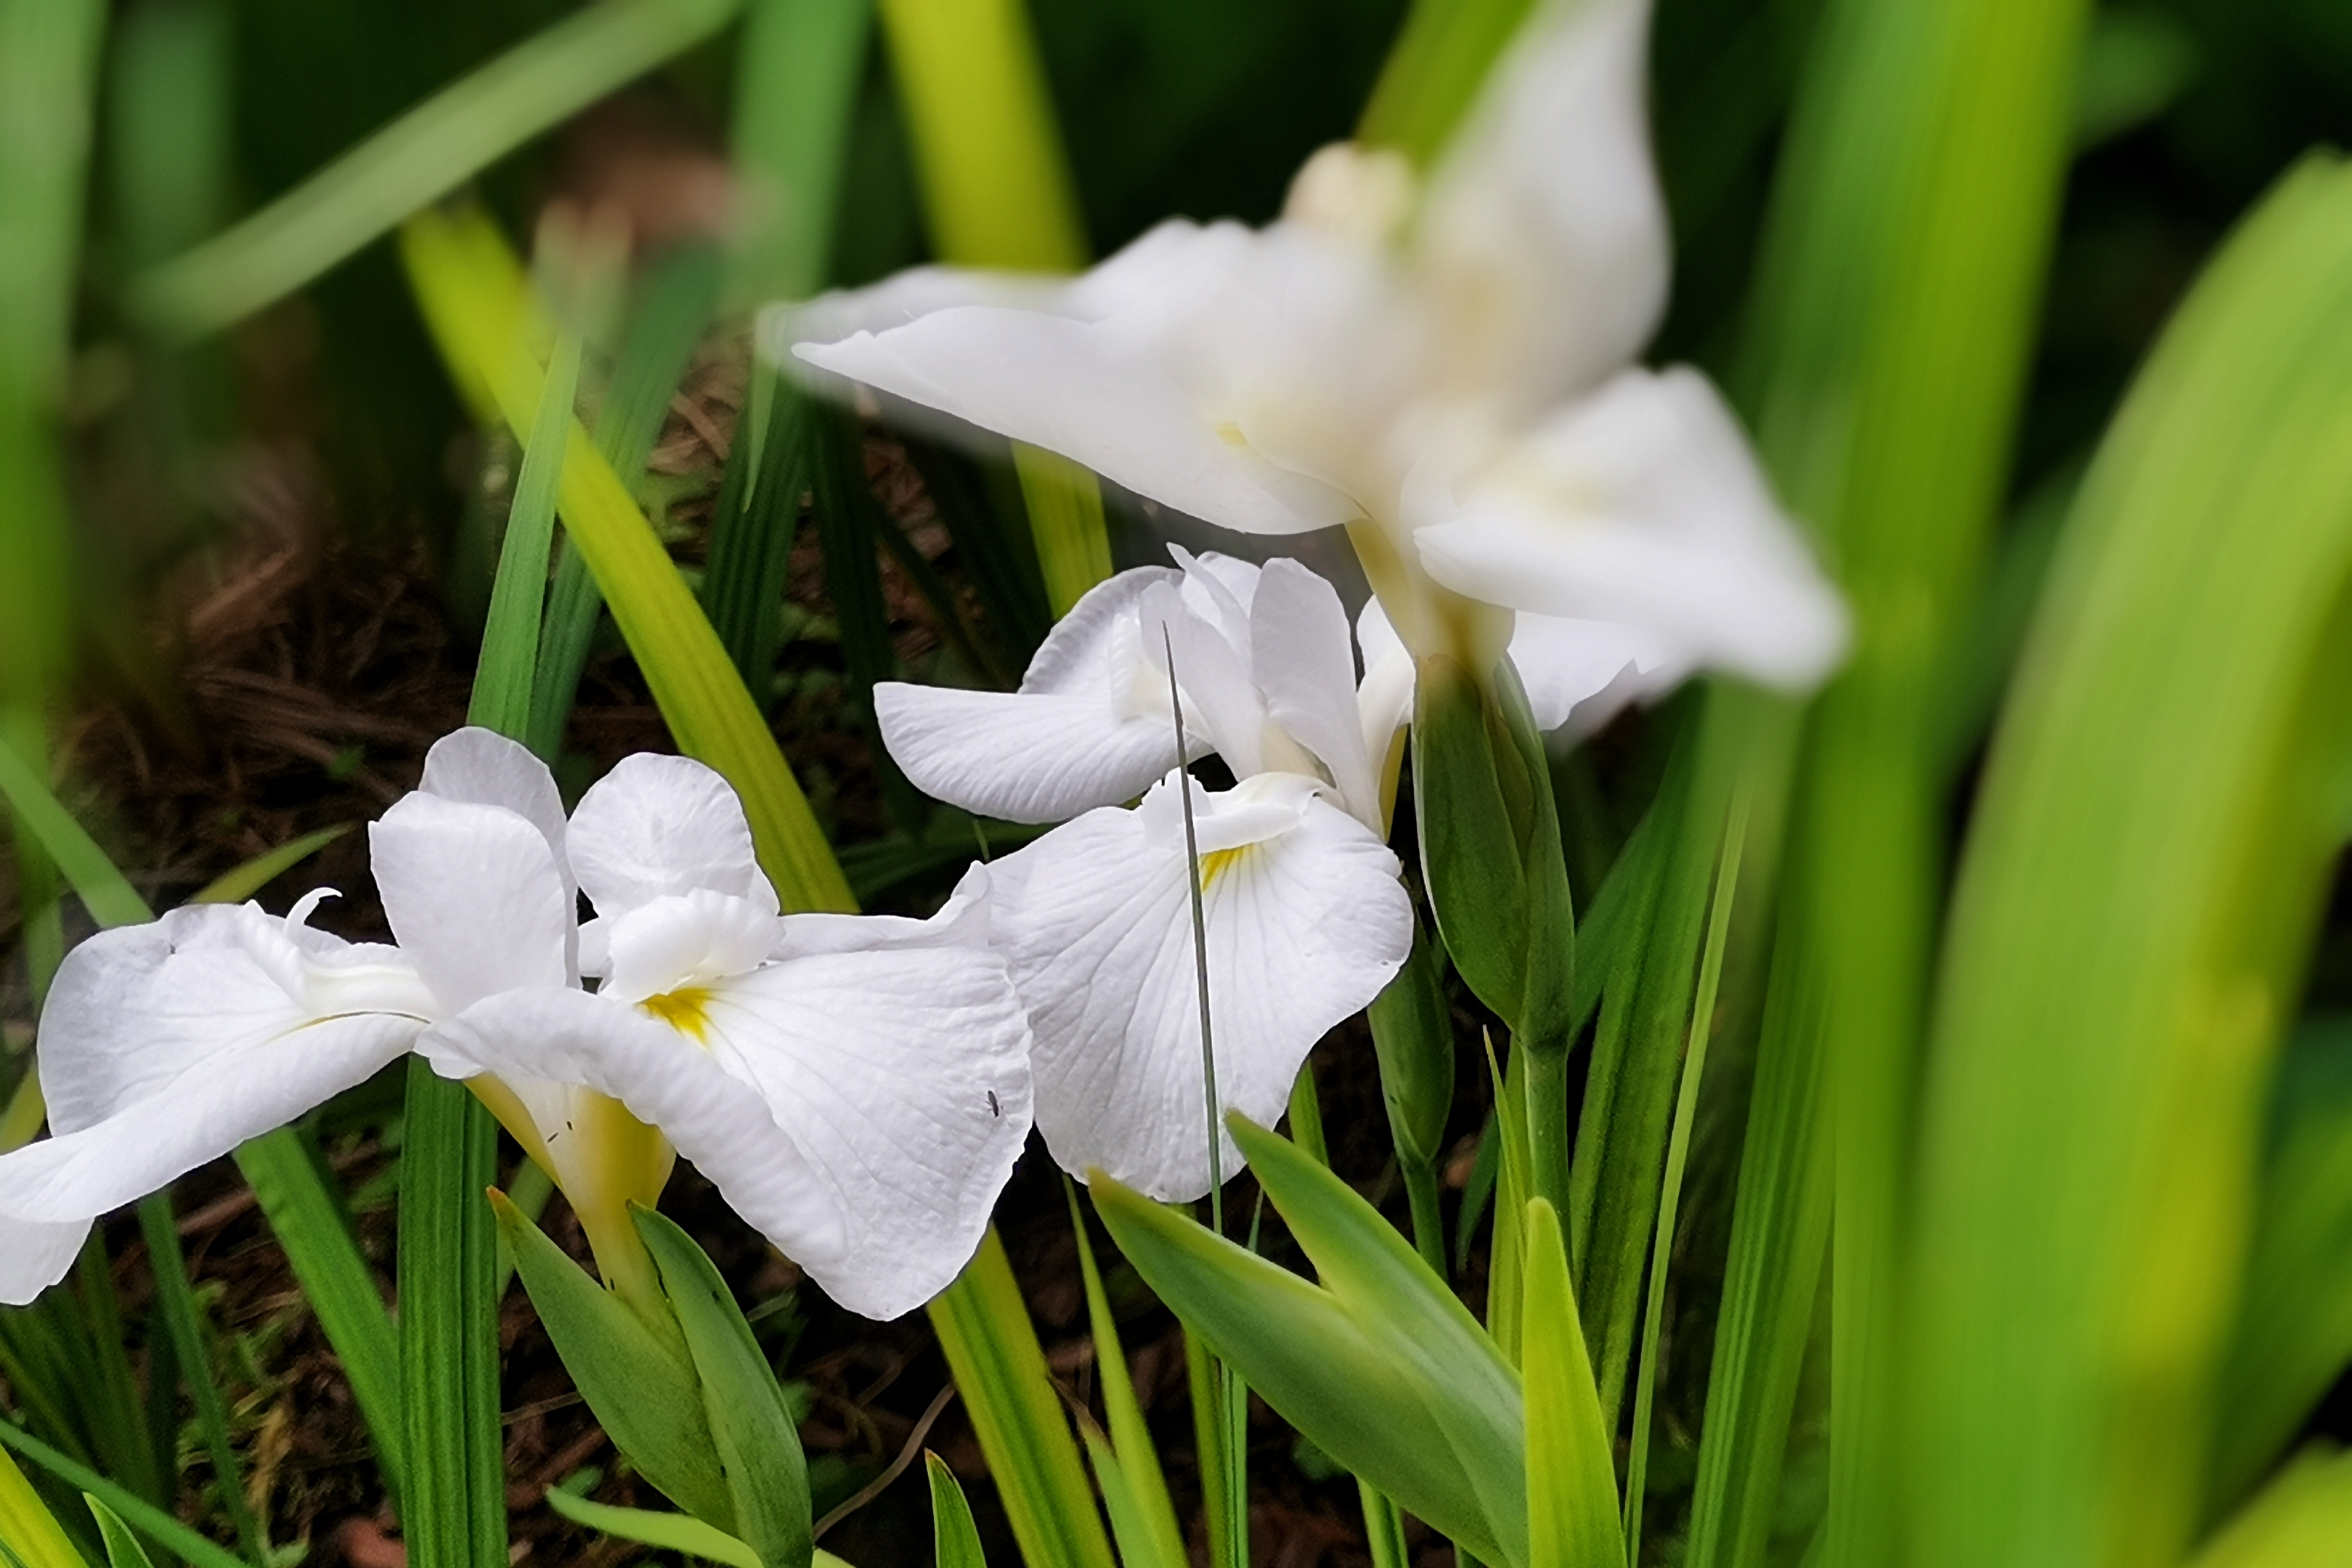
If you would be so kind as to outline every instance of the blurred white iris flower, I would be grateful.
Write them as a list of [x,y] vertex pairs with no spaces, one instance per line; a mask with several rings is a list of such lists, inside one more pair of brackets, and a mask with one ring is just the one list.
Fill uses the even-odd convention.
[[1396,153],[1341,143],[1315,154],[1296,177],[1283,218],[1265,228],[1167,221],[1081,277],[1066,282],[922,268],[868,289],[772,311],[762,329],[766,352],[1076,460],[1145,497],[1229,528],[1274,536],[1346,526],[1393,629],[1417,657],[1441,653],[1484,671],[1509,647],[1542,727],[1592,727],[1624,700],[1654,695],[1705,666],[1792,690],[1816,684],[1842,655],[1846,618],[1715,389],[1695,370],[1648,371],[1632,362],[1656,326],[1667,293],[1669,246],[1645,126],[1646,0],[1551,0],[1538,8],[1426,180]]
[[[1031,1017],[1038,1125],[1057,1162],[1077,1176],[1098,1168],[1155,1197],[1198,1198],[1212,1183],[1188,861],[1179,761],[1215,752],[1238,780],[1230,790],[1193,789],[1218,1103],[1267,1125],[1279,1118],[1307,1053],[1328,1029],[1369,1005],[1402,966],[1412,939],[1410,904],[1384,841],[1413,667],[1399,647],[1370,660],[1360,681],[1347,612],[1332,586],[1293,559],[1265,565],[1178,552],[1183,567],[1125,571],[1088,592],[1045,640],[1016,694],[973,692],[891,684],[876,687],[876,709],[890,753],[919,788],[965,809],[1028,822],[1076,819],[992,866],[992,932]],[[1244,1156],[1221,1131],[1223,1170],[1238,1171]],[[1184,741],[1171,708],[1171,655]]]
[[[588,791],[568,823],[548,769],[520,745],[472,727],[435,745],[421,785],[370,828],[373,867],[398,946],[349,944],[307,926],[320,892],[278,920],[254,905],[184,907],[150,925],[103,932],[68,954],[43,1013],[38,1056],[54,1136],[0,1158],[0,1301],[25,1301],[63,1274],[96,1218],[311,1108],[414,1049],[445,1076],[466,1080],[567,1195],[615,1285],[646,1283],[625,1204],[654,1202],[680,1153],[845,1307],[878,1318],[908,1312],[949,1283],[973,1252],[1031,1124],[1028,1028],[1003,962],[987,946],[986,875],[975,872],[933,920],[780,914],[737,798],[718,774],[684,758],[634,756]],[[583,890],[599,916],[578,924]]]

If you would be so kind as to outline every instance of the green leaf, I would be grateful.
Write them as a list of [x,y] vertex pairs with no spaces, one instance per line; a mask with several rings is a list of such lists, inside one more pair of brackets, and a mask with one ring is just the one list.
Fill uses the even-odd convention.
[[1109,1428],[1108,1444],[1083,1426],[1125,1568],[1185,1568],[1189,1559],[1148,1424],[1139,1403],[1076,1192],[1066,1176],[1065,1185],[1074,1228],[1103,1404]]
[[1426,1166],[1443,1153],[1444,1134],[1454,1099],[1454,1042],[1451,1016],[1443,987],[1441,963],[1416,915],[1412,949],[1403,967],[1370,1005],[1369,1016],[1392,1136],[1400,1156]]
[[1111,575],[1112,566],[1099,485],[1094,474],[1055,453],[1016,443],[1012,448],[1014,465],[1030,516],[1033,542],[1054,617],[1064,616],[1085,592]]
[[731,1500],[735,1535],[751,1546],[767,1568],[806,1568],[813,1549],[811,1509],[805,1458],[788,1402],[729,1287],[703,1250],[677,1226],[655,1211],[633,1205],[630,1215],[653,1257],[694,1364],[715,1455]]
[[1029,1568],[1115,1568],[1110,1543],[1024,1303],[996,1231],[990,1228],[971,1265],[927,1309],[1003,1501],[1015,1540]]
[[0,1542],[8,1546],[25,1568],[87,1568],[58,1521],[21,1470],[5,1450],[0,1450]]
[[[853,909],[849,890],[772,734],[666,550],[604,456],[584,441],[569,442],[558,504],[571,537],[588,564],[680,748],[725,775],[742,800],[763,865],[788,910]],[[544,376],[520,338],[526,296],[521,272],[489,220],[474,212],[464,215],[420,214],[403,229],[403,254],[423,311],[462,392],[488,416],[502,415],[511,429],[526,425],[536,408]]]
[[1416,818],[1427,894],[1447,951],[1469,990],[1509,1026],[1516,1027],[1525,992],[1528,938],[1526,845],[1532,831],[1535,787],[1515,747],[1498,742],[1498,718],[1479,681],[1451,659],[1433,658],[1421,662],[1411,737]]
[[2055,1542],[2097,1542],[2114,1561],[2177,1560],[2200,1521],[2206,1403],[2225,1343],[2252,1208],[2264,1087],[2282,1021],[2294,1009],[2324,886],[2341,850],[2341,781],[2352,743],[2352,389],[2342,372],[2352,348],[2352,171],[2315,157],[2284,178],[2212,262],[2164,333],[2100,447],[2061,544],[1979,792],[1940,962],[1910,1281],[1917,1343],[1906,1348],[1916,1560],[1926,1568],[2011,1560]]
[[[897,824],[910,831],[919,828],[927,800],[906,780],[884,745],[873,710],[873,686],[898,675],[898,658],[883,594],[877,549],[877,530],[885,526],[866,478],[862,423],[854,410],[820,404],[811,408],[805,428],[814,495],[813,515],[822,549],[824,585],[839,630],[849,706],[868,735],[885,803]],[[761,651],[772,664],[773,648]]]
[[1534,0],[1415,0],[1363,113],[1357,136],[1367,143],[1397,148],[1424,168],[1434,161],[1476,97],[1493,66],[1534,5]]
[[2189,1561],[2190,1568],[2304,1568],[2310,1564],[2342,1562],[2352,1556],[2352,1455],[2316,1446],[2298,1457]]
[[1319,1288],[1098,1174],[1090,1178],[1097,1207],[1125,1252],[1158,1295],[1285,1418],[1336,1460],[1486,1562],[1525,1563],[1526,1512],[1521,1405],[1517,1377],[1495,1346],[1404,1240],[1335,1176],[1293,1145],[1234,1116],[1228,1122],[1268,1193],[1328,1282]]
[[518,738],[530,731],[555,522],[556,493],[572,427],[583,346],[577,332],[559,330],[524,447],[497,568],[481,652],[473,684],[467,721]]
[[934,249],[942,260],[960,265],[1043,271],[1072,271],[1085,264],[1089,251],[1023,0],[879,0],[881,20],[913,149]]
[[152,911],[106,854],[71,816],[5,735],[0,735],[0,788],[18,822],[32,833],[102,927],[140,924],[153,918]]
[[733,16],[739,0],[612,0],[583,8],[437,93],[224,235],[134,279],[129,298],[133,312],[167,336],[186,339],[215,332],[308,283],[509,152],[714,32]]
[[792,378],[755,361],[752,390],[716,504],[711,546],[699,596],[733,664],[755,694],[772,690],[781,638],[783,599],[803,491],[807,490],[822,426],[833,413],[815,405]]
[[728,303],[738,308],[778,298],[803,299],[824,286],[830,262],[845,143],[860,83],[870,26],[870,0],[751,0],[738,54],[731,163],[740,211],[728,285]]
[[1546,1200],[1536,1197],[1526,1208],[1527,1244],[1522,1322],[1522,1370],[1526,1406],[1526,1479],[1528,1511],[1528,1568],[1623,1568],[1628,1560],[1625,1536],[1621,1528],[1612,1443],[1602,1415],[1572,1292],[1558,1214]]
[[289,1127],[250,1140],[236,1152],[236,1161],[286,1254],[298,1283],[342,1367],[376,1451],[387,1490],[396,1500],[402,1493],[405,1477],[398,1333],[359,1246],[348,1211],[302,1134]]
[[[98,1499],[153,1543],[197,1568],[253,1568],[169,1513],[5,1420],[0,1420],[0,1445],[85,1495]],[[0,1476],[0,1493],[6,1492],[5,1479]],[[37,1562],[28,1568],[41,1568]]]
[[84,1492],[84,1500],[99,1527],[111,1568],[153,1568],[152,1562],[129,1528],[115,1512],[96,1497]]
[[694,1517],[730,1532],[735,1520],[733,1502],[713,1441],[696,1371],[675,1325],[650,1323],[575,1263],[502,1194],[490,1198],[501,1233],[535,1309],[579,1391],[618,1450],[662,1493]]
[[572,1522],[606,1535],[738,1568],[766,1568],[758,1553],[742,1542],[699,1519],[689,1516],[597,1503],[551,1486],[544,1494],[548,1507]]
[[221,874],[189,898],[188,903],[241,903],[252,897],[278,878],[350,831],[350,823],[335,825],[297,837]]
[[156,1194],[137,1205],[142,1232],[147,1243],[156,1291],[156,1309],[172,1340],[184,1381],[191,1395],[198,1429],[214,1468],[221,1500],[247,1556],[259,1563],[269,1560],[268,1543],[247,1498],[242,1467],[232,1441],[226,1405],[215,1382],[200,1311],[191,1287],[168,1194]]
[[936,1454],[926,1451],[925,1458],[934,1522],[935,1568],[985,1568],[985,1561],[974,1520],[961,1488],[949,1468]]

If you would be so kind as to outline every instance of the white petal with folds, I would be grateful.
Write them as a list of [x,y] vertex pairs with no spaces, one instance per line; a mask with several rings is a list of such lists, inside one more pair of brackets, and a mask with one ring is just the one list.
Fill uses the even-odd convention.
[[653,899],[706,890],[761,904],[772,913],[779,906],[772,887],[757,866],[752,836],[740,800],[722,776],[698,761],[681,757],[640,752],[625,758],[582,797],[570,823],[568,841],[572,870],[600,916],[620,915]]
[[[39,1053],[44,1083],[51,1086],[54,1136],[0,1157],[0,1243],[12,1249],[0,1276],[0,1299],[18,1303],[55,1280],[90,1220],[289,1121],[397,1059],[421,1030],[432,1001],[405,966],[383,960],[382,950],[343,949],[289,938],[281,922],[248,906],[190,906],[149,925],[104,932],[67,955],[42,1017]],[[345,1011],[321,1018],[307,993],[320,973]],[[20,1232],[30,1250],[21,1259],[12,1249]]]
[[[566,908],[574,908],[578,888],[566,854],[566,821],[560,791],[547,766],[523,745],[486,727],[468,726],[442,737],[428,751],[419,789],[424,792],[462,802],[505,808],[530,821],[546,839],[563,885]],[[567,936],[566,956],[571,974],[579,973],[576,936]]]
[[1174,763],[1178,746],[1174,728],[1163,712],[1120,718],[1113,714],[1108,691],[1003,694],[890,682],[874,687],[874,708],[887,747],[908,779],[927,794],[967,810],[1013,822],[1056,822],[1092,807],[1132,799]]
[[605,921],[608,971],[600,992],[631,1004],[657,994],[699,985],[757,967],[776,947],[783,931],[782,918],[751,901],[700,889],[687,894],[662,896]]
[[1780,510],[1734,419],[1705,378],[1685,368],[1661,373],[1630,370],[1521,442],[1464,499],[1459,516],[1415,530],[1423,564],[1437,580],[1465,594],[1541,614],[1618,622],[1660,639],[1693,663],[1725,669],[1783,689],[1803,689],[1822,680],[1843,653],[1846,634],[1844,610],[1791,523]]
[[1378,831],[1380,811],[1377,776],[1366,746],[1351,633],[1344,606],[1329,582],[1293,559],[1276,559],[1264,567],[1252,609],[1252,653],[1257,682],[1265,695],[1270,717],[1320,761],[1337,787],[1344,807]]
[[373,867],[386,915],[401,947],[447,1014],[509,987],[566,984],[573,977],[576,910],[546,839],[528,820],[511,810],[415,792],[397,801],[369,831]]
[[[994,930],[1032,1016],[1040,1128],[1059,1164],[1077,1175],[1097,1166],[1158,1198],[1186,1201],[1208,1188],[1208,1146],[1187,867],[1178,796],[1163,782],[1135,810],[1099,810],[1066,825],[999,865]],[[1269,1125],[1281,1115],[1301,1062],[1325,1031],[1369,1003],[1400,967],[1411,942],[1411,913],[1392,854],[1364,825],[1318,797],[1314,780],[1267,774],[1222,794],[1194,793],[1202,848],[1208,963],[1220,1104]],[[1224,1139],[1224,1170],[1240,1169],[1240,1153]]]
[[938,310],[877,335],[863,332],[827,345],[801,344],[794,352],[810,363],[982,427],[1072,458],[1138,493],[1188,514],[1244,531],[1284,535],[1345,522],[1354,507],[1338,494],[1278,473],[1241,442],[1224,439],[1158,358],[1119,340],[1113,329],[1034,310],[962,306]]
[[1548,731],[1566,727],[1573,737],[1593,733],[1630,703],[1646,700],[1676,685],[1689,674],[1689,662],[1664,638],[1622,623],[1546,616],[1519,612],[1508,651],[1528,695],[1537,727]]

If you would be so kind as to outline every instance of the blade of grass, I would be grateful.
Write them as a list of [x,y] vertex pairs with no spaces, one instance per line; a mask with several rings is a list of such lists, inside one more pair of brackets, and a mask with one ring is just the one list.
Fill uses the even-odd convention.
[[[854,909],[847,885],[771,731],[662,545],[601,454],[577,439],[568,444],[558,505],[683,752],[708,763],[728,779],[742,799],[764,866],[787,909]],[[414,218],[403,231],[403,250],[420,304],[461,389],[483,409],[520,429],[535,409],[544,376],[518,333],[526,305],[520,271],[493,227],[478,213],[455,217],[435,214]]]
[[1065,1176],[1066,1194],[1074,1229],[1109,1438],[1132,1521],[1119,1541],[1125,1568],[1144,1568],[1153,1560],[1163,1568],[1182,1568],[1189,1559],[1150,1430],[1136,1395],[1074,1185]]
[[156,1506],[5,1421],[0,1419],[0,1446],[79,1491],[98,1499],[153,1543],[198,1568],[254,1568]]
[[239,903],[250,898],[277,879],[350,831],[351,824],[339,824],[297,837],[221,874],[189,898],[190,903]]
[[2342,781],[2352,737],[2352,392],[2341,371],[2352,350],[2352,170],[2315,157],[2284,178],[2210,266],[2160,339],[2099,449],[2062,540],[1979,793],[1942,960],[1925,1109],[1915,1266],[1906,1282],[1918,1341],[1906,1353],[1915,1560],[1927,1568],[2074,1549],[2118,1562],[2178,1560],[2200,1521],[2207,1402],[2223,1350],[2251,1214],[2267,1075],[2283,1016],[2293,1009],[2326,882],[2341,848]]
[[1556,1211],[1539,1197],[1526,1207],[1527,1255],[1522,1317],[1529,1568],[1615,1568],[1639,1558],[1629,1554],[1628,1538],[1619,1527],[1612,1434],[1604,1426],[1570,1281],[1563,1239]]
[[767,1568],[759,1554],[742,1542],[692,1516],[603,1504],[575,1496],[560,1487],[550,1487],[544,1494],[547,1506],[565,1520],[605,1535],[736,1568]]
[[2191,1568],[2300,1568],[2304,1565],[2345,1561],[2352,1552],[2352,1455],[2315,1447],[2299,1457],[2190,1560]]
[[740,216],[726,289],[730,308],[742,308],[772,299],[806,298],[824,286],[831,261],[843,159],[870,29],[870,0],[750,0],[739,52],[731,147]]
[[996,1479],[1009,1522],[1028,1568],[1116,1568],[1109,1542],[1076,1448],[1001,1240],[992,1228],[957,1283],[932,1302],[928,1311],[992,1476]]
[[[898,674],[898,660],[884,602],[877,553],[877,531],[884,524],[866,480],[862,423],[853,410],[821,405],[810,407],[807,426],[814,486],[813,515],[821,541],[825,587],[839,629],[851,709],[869,737],[886,805],[893,821],[908,832],[919,831],[927,803],[889,758],[872,711],[873,686]],[[765,677],[762,668],[746,678]],[[765,586],[781,591],[781,580]],[[763,652],[772,660],[772,645]]]
[[233,229],[134,279],[128,298],[133,312],[166,337],[186,340],[212,333],[299,288],[511,151],[716,31],[733,16],[740,0],[612,0],[581,9],[434,95]]
[[572,427],[582,352],[581,339],[572,330],[559,330],[525,444],[495,577],[484,643],[511,653],[495,661],[485,659],[476,678],[468,715],[469,721],[517,737],[529,734],[555,523],[556,495]]
[[0,1543],[5,1543],[24,1568],[85,1568],[82,1558],[12,1458],[0,1450]]
[[925,1451],[926,1470],[932,1507],[935,1568],[986,1568],[978,1531],[968,1503],[951,1471],[935,1453]]
[[1475,99],[1488,72],[1533,5],[1535,0],[1415,0],[1371,93],[1358,129],[1358,138],[1369,143],[1397,148],[1423,166],[1433,161]]
[[156,1290],[156,1307],[171,1337],[195,1411],[197,1427],[214,1467],[215,1489],[247,1557],[257,1563],[270,1560],[268,1543],[247,1498],[243,1472],[232,1441],[226,1407],[212,1377],[212,1358],[205,1345],[202,1316],[188,1281],[185,1259],[178,1239],[175,1216],[166,1197],[160,1195],[139,1205],[140,1226],[148,1246]]

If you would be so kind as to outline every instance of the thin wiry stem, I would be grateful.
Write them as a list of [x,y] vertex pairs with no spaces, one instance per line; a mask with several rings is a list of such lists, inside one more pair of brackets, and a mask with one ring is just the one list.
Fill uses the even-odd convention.
[[1162,626],[1173,722],[1178,746],[1178,773],[1185,838],[1200,1020],[1213,1228],[1223,1236],[1222,1187],[1222,1126],[1214,1067],[1208,968],[1205,948],[1204,904],[1189,770],[1184,764],[1184,732],[1171,639],[1166,625]]

